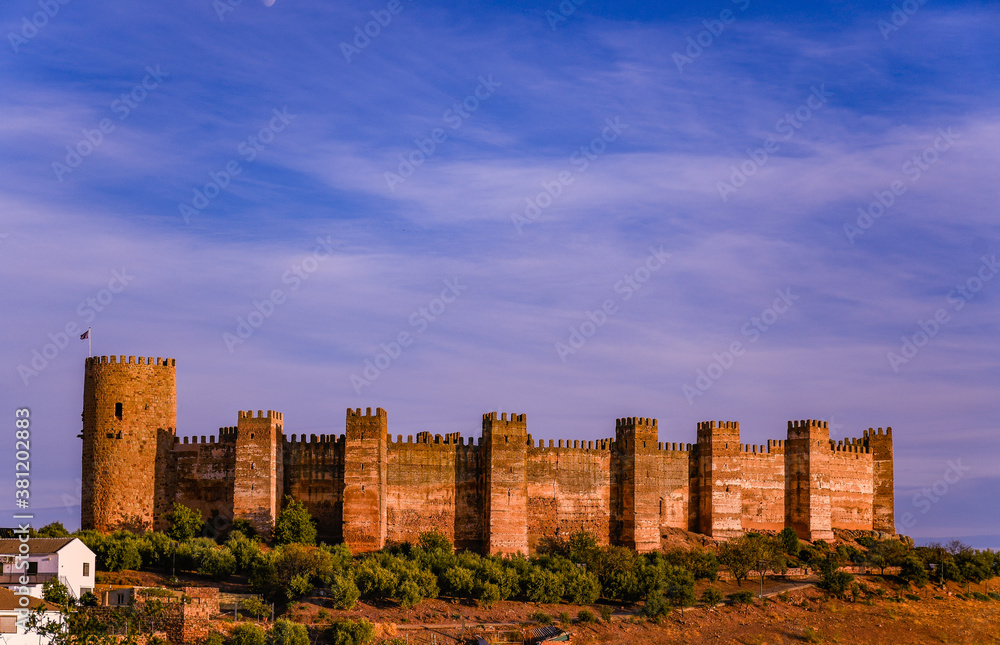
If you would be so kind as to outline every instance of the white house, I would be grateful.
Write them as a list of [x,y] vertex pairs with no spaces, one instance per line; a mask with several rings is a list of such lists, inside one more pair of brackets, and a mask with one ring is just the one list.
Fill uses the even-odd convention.
[[24,624],[25,615],[26,611],[32,611],[40,607],[44,609],[43,619],[47,619],[51,621],[61,621],[62,617],[57,607],[36,598],[28,598],[27,607],[23,606],[20,601],[21,597],[4,588],[0,588],[0,645],[47,645],[51,639],[41,637],[37,634],[26,631]]
[[[95,576],[95,555],[80,539],[68,537],[64,538],[32,538],[23,542],[18,538],[0,539],[0,560],[2,567],[0,574],[0,587],[15,591],[25,585],[30,595],[41,599],[43,583],[56,579],[67,587],[71,595],[78,599],[84,594],[93,591]],[[27,562],[26,566],[16,558],[21,555],[26,556]]]

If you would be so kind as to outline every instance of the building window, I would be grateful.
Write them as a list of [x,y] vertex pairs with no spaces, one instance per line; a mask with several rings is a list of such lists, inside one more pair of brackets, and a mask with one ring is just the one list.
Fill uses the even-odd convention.
[[37,575],[38,571],[38,562],[28,562],[27,571],[27,575]]
[[115,404],[115,415],[118,420],[122,420],[123,416],[123,405],[120,401]]
[[16,616],[0,616],[0,633],[7,634],[16,634],[17,632]]
[[90,572],[90,566],[89,562],[84,562],[83,565],[83,571],[82,575],[85,577],[88,577]]

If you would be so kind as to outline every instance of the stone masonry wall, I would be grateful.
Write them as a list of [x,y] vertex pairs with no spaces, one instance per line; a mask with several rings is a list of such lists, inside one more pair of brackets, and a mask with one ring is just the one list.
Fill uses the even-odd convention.
[[611,522],[612,444],[610,440],[581,442],[573,441],[564,446],[561,439],[556,446],[551,439],[547,448],[540,441],[537,447],[529,436],[527,456],[527,528],[529,549],[534,551],[540,542],[548,538],[564,538],[581,529],[591,532],[603,546],[610,543],[612,527]]

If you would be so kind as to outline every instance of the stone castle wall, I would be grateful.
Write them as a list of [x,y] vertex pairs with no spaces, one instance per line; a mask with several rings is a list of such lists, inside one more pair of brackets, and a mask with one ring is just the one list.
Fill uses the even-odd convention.
[[391,438],[385,410],[347,409],[344,435],[286,435],[281,412],[240,411],[235,427],[220,428],[217,436],[176,438],[174,360],[122,361],[88,358],[84,405],[84,466],[83,528],[165,528],[167,514],[175,501],[200,511],[205,520],[246,518],[265,534],[273,525],[285,495],[302,502],[317,521],[319,536],[328,542],[346,542],[356,553],[377,549],[388,543],[414,542],[422,531],[440,530],[460,548],[492,553],[534,552],[540,544],[585,529],[603,544],[623,545],[643,551],[660,548],[663,534],[677,528],[726,539],[746,531],[794,528],[803,540],[830,539],[834,528],[894,532],[892,433],[868,429],[861,438],[831,442],[827,424],[815,420],[789,421],[786,439],[759,445],[741,444],[738,422],[700,422],[695,444],[660,442],[657,420],[633,416],[616,420],[614,437],[596,441],[536,441],[527,431],[526,415],[484,414],[480,439],[428,434]]

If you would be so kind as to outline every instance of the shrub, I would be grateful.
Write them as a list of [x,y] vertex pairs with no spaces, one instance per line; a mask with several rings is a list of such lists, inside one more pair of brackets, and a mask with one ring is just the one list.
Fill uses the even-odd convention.
[[577,615],[577,622],[584,624],[590,624],[596,622],[597,618],[595,614],[591,611],[586,609],[581,609]]
[[610,622],[612,618],[614,609],[610,606],[606,605],[599,606],[599,611],[601,618],[602,622]]
[[212,632],[201,641],[202,645],[225,645],[225,637],[219,632]]
[[990,597],[982,592],[974,591],[970,595],[977,600],[984,601],[990,601]]
[[242,623],[234,629],[229,638],[228,645],[265,645],[266,641],[265,634],[262,628],[252,623]]
[[754,596],[753,591],[739,591],[741,592],[730,593],[728,597],[733,605],[746,605],[753,604]]
[[271,645],[310,645],[310,641],[307,629],[304,625],[290,621],[286,619],[278,619],[270,631],[270,636],[269,641]]
[[923,599],[919,596],[914,594],[909,594],[909,593],[904,596],[909,600],[914,601],[920,601]]
[[364,618],[356,620],[349,620],[338,621],[329,628],[326,633],[327,640],[335,645],[365,645],[373,640],[374,636],[374,626]]
[[572,615],[568,612],[564,611],[559,614],[559,622],[565,625],[572,624]]
[[990,597],[997,601],[1000,601],[1000,593],[996,592],[989,592],[988,595]]
[[781,544],[781,547],[786,554],[794,557],[798,557],[801,547],[799,539],[795,530],[789,527],[786,527],[779,533],[778,538]]
[[530,619],[534,622],[543,625],[551,625],[554,621],[552,616],[544,612],[540,611],[536,611],[530,615]]
[[658,622],[669,615],[671,607],[665,594],[658,590],[655,590],[648,595],[646,602],[642,609],[642,615],[651,621]]
[[173,506],[173,510],[166,516],[166,520],[171,524],[168,533],[171,538],[178,541],[184,541],[193,538],[199,534],[203,525],[203,521],[200,512],[191,508],[175,502]]
[[854,580],[854,575],[841,571],[828,569],[824,568],[821,573],[821,580],[818,586],[822,589],[838,597],[842,597],[851,587]]
[[701,599],[704,603],[710,607],[714,607],[721,603],[723,596],[722,592],[712,587],[708,587],[703,591]]
[[335,609],[348,610],[353,609],[357,602],[360,596],[360,592],[353,579],[348,576],[336,576],[333,580],[330,586],[330,594],[332,605]]
[[409,609],[420,603],[424,598],[418,585],[413,580],[408,580],[400,584],[395,594],[402,607]]
[[810,627],[806,627],[803,631],[803,638],[806,642],[813,643],[818,643],[822,642],[822,637],[821,633],[817,630]]
[[459,566],[454,566],[445,571],[443,576],[446,587],[453,595],[463,597],[470,597],[475,586],[475,580],[473,571],[467,568]]

